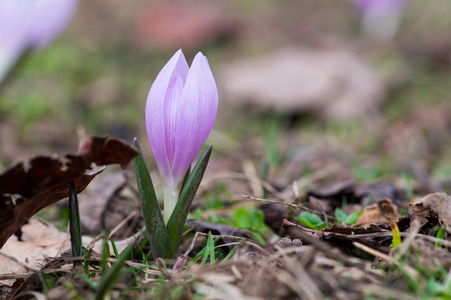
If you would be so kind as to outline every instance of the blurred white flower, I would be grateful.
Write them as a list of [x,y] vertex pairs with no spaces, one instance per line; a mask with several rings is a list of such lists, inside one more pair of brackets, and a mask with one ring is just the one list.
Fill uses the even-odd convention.
[[368,35],[380,41],[387,41],[393,38],[397,32],[402,15],[403,12],[409,1],[410,0],[354,0],[355,4],[362,14],[362,30]]
[[0,0],[0,83],[4,80],[9,70],[23,53],[29,49],[37,51],[42,49],[62,32],[71,18],[78,4],[78,0]]

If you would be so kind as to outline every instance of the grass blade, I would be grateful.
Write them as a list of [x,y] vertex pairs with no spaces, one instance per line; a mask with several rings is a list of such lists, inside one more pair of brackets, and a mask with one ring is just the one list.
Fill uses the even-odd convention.
[[91,249],[87,251],[86,255],[86,259],[84,265],[84,272],[86,276],[89,276],[89,261],[91,257],[92,253],[92,249]]
[[119,257],[119,254],[116,246],[114,241],[112,240],[114,239],[110,239],[110,240],[112,247],[115,257]]
[[108,240],[105,238],[102,245],[103,247],[103,249],[101,257],[101,269],[102,273],[106,271],[108,264],[108,260],[110,257],[111,256],[109,247]]
[[[269,171],[269,163],[267,160],[263,160],[261,164],[261,176],[262,180],[266,182],[268,177]],[[262,198],[266,198],[267,196],[268,191],[267,191],[266,187],[262,184]]]
[[213,265],[214,265],[216,261],[215,254],[215,245],[211,232],[209,232],[208,241],[209,246],[207,247],[209,252],[210,260],[210,264]]
[[[235,245],[234,247],[221,262],[221,264],[222,264],[229,260],[234,254],[239,245],[240,244]],[[243,242],[247,239],[244,238],[240,241]]]
[[111,268],[108,269],[103,273],[95,295],[95,299],[98,300],[106,299],[105,297],[108,292],[112,289],[114,285],[120,277],[121,269],[127,259],[132,251],[133,247],[133,244],[131,244],[122,252],[117,261],[113,264]]
[[[206,245],[196,256],[192,258],[188,266],[194,263],[200,258],[206,256],[207,256],[207,258],[209,253],[207,253],[208,245]],[[218,237],[214,239],[213,244],[215,247],[217,243],[221,238],[221,236],[218,236]],[[208,244],[208,239],[207,242]],[[205,259],[206,261],[206,258]]]
[[[75,258],[83,255],[82,242],[82,238],[80,218],[78,200],[76,188],[73,180],[70,184],[69,199],[69,214],[70,234],[71,238],[72,254]],[[74,267],[82,264],[82,261],[74,261]]]
[[150,175],[146,165],[137,139],[135,137],[134,142],[135,147],[138,149],[139,155],[134,160],[135,169],[140,201],[152,253],[154,259],[159,258],[174,258],[169,237],[161,212]]
[[186,182],[183,188],[176,206],[171,216],[167,225],[167,230],[169,234],[173,253],[177,253],[180,244],[185,222],[189,212],[189,209],[205,172],[212,150],[212,145],[210,144],[202,154]]

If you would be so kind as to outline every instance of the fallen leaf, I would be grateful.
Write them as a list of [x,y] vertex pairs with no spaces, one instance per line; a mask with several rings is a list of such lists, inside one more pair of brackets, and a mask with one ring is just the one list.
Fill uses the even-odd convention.
[[102,165],[119,164],[122,168],[126,168],[129,163],[138,153],[136,149],[130,144],[128,144],[121,140],[116,138],[106,137],[87,137],[81,141],[79,148],[79,155],[82,156],[87,164],[94,163],[98,165]]
[[[223,224],[215,224],[203,222],[196,222],[192,220],[187,220],[187,226],[194,229],[193,233],[194,232],[200,232],[207,233],[211,232],[214,235],[220,235],[229,236],[240,237],[248,239],[252,239],[252,235],[248,232],[242,229],[227,225]],[[224,243],[230,243],[237,242],[237,240],[227,239],[228,238],[223,238]],[[231,245],[227,247],[230,251],[235,245]]]
[[411,225],[415,220],[419,221],[421,228],[429,222],[432,227],[440,221],[445,227],[445,230],[449,233],[451,233],[451,197],[444,193],[434,193],[426,196],[422,198],[419,202],[409,207],[409,213],[411,220]]
[[12,294],[13,299],[19,299],[26,295],[27,292],[38,290],[42,290],[43,282],[41,278],[42,274],[47,270],[54,269],[58,269],[60,270],[54,273],[56,276],[61,277],[69,270],[60,268],[62,267],[67,264],[67,263],[63,257],[58,258],[50,260],[38,271],[29,276],[18,289],[14,291],[13,296]]
[[70,182],[74,182],[78,193],[84,190],[94,177],[103,171],[103,168],[91,173],[85,173],[91,168],[93,163],[98,165],[119,164],[124,167],[137,155],[137,151],[130,145],[125,143],[118,139],[107,137],[87,137],[80,143],[79,154],[68,154],[62,157],[56,156],[38,156],[31,159],[26,166],[21,162],[0,174],[0,249],[4,245],[8,238],[26,222],[33,215],[45,207],[68,196]]
[[123,172],[107,173],[98,179],[94,180],[84,193],[79,196],[79,207],[80,215],[84,217],[80,219],[83,233],[88,234],[98,234],[102,228],[103,216],[108,204],[115,193],[125,185],[126,181]]
[[397,206],[393,204],[389,198],[381,198],[378,202],[368,206],[364,208],[360,217],[353,226],[365,227],[370,225],[372,223],[376,223],[380,224],[389,222],[391,220],[395,221],[402,216],[398,213]]
[[306,245],[310,244],[310,240],[306,240],[306,235],[314,239],[318,239],[322,237],[322,232],[318,230],[314,230],[306,228],[291,222],[285,219],[283,220],[282,229],[293,239],[299,239],[302,243],[302,244]]
[[[384,253],[388,253],[389,249],[382,244],[386,239],[386,237],[380,237],[374,236],[374,234],[381,233],[385,231],[390,231],[390,226],[383,224],[371,224],[368,228],[356,227],[352,227],[338,224],[334,224],[331,228],[327,228],[320,230],[314,230],[306,228],[283,219],[282,229],[293,239],[297,239],[301,240],[303,244],[307,245],[313,243],[315,239],[320,239],[326,241],[334,246],[342,249],[346,252],[353,252],[355,248],[353,242],[358,241],[363,244],[367,245],[384,252]],[[358,238],[352,237],[358,234]]]
[[[32,217],[27,224],[22,226],[22,239],[20,240],[15,236],[11,237],[0,250],[0,274],[16,272],[16,273],[25,272],[29,269],[34,270],[38,270],[45,263],[45,259],[55,257],[67,250],[71,247],[69,234],[59,230],[52,225],[36,217]],[[103,248],[103,239],[95,240],[92,236],[82,235],[82,242],[85,247],[93,243],[93,252],[101,253]],[[136,239],[140,240],[144,237],[139,233],[129,238],[115,241],[115,247],[120,254],[129,244],[134,243]],[[110,250],[113,254],[113,249],[110,244]]]
[[276,109],[283,112],[314,112],[326,117],[341,119],[362,117],[371,113],[384,101],[384,85],[368,64],[362,61],[357,55],[346,49],[320,49],[284,48],[271,53],[252,58],[247,58],[229,62],[220,69],[218,77],[224,89],[227,99],[250,103],[254,106],[263,109]]

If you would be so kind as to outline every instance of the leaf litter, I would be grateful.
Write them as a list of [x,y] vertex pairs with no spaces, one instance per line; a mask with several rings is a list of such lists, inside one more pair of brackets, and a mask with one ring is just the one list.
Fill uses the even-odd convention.
[[[442,273],[451,267],[451,242],[448,238],[450,226],[449,196],[442,193],[431,194],[419,200],[414,198],[410,204],[403,188],[393,183],[356,183],[352,181],[344,181],[329,185],[313,185],[302,194],[298,191],[288,196],[287,190],[274,191],[279,200],[245,197],[254,207],[259,205],[263,214],[262,219],[273,232],[282,236],[276,239],[267,235],[265,245],[255,241],[251,232],[219,222],[189,221],[182,246],[179,267],[173,271],[171,262],[149,261],[138,256],[124,264],[133,270],[114,286],[111,296],[115,298],[126,292],[126,298],[143,297],[143,291],[147,289],[146,297],[158,299],[177,298],[191,299],[200,295],[213,299],[360,299],[368,295],[377,299],[388,299],[396,295],[396,299],[413,299],[416,286],[425,289],[428,284],[420,272]],[[68,234],[32,217],[21,229],[22,237],[12,236],[0,251],[2,288],[2,297],[37,294],[52,299],[68,298],[67,287],[71,286],[74,294],[89,298],[95,294],[95,289],[78,275],[84,271],[72,269],[73,258],[64,251],[70,247]],[[85,222],[93,223],[91,234],[100,233],[110,220],[110,236],[119,230],[123,230],[110,245],[110,264],[115,262],[114,245],[120,254],[128,245],[144,239],[139,229],[143,230],[141,217],[136,215],[136,195],[126,173],[108,173],[94,181],[86,193],[80,194],[88,204]],[[96,274],[102,257],[104,234],[95,238],[83,236],[83,244],[92,250],[89,269],[91,274]],[[301,226],[296,217],[302,212],[309,212],[328,222],[322,231]],[[227,206],[217,212],[228,213],[246,204],[232,197]],[[393,227],[390,223],[395,221],[403,241],[401,245],[392,248]],[[346,216],[360,211],[360,217],[352,224],[346,223],[341,215],[337,215],[337,208]],[[213,255],[219,257],[212,261],[211,252],[207,258],[206,247],[210,234],[214,241]],[[44,283],[47,277],[54,278],[55,284],[47,290]],[[126,287],[133,282],[141,290],[129,291]],[[398,211],[408,207],[407,213],[401,217]],[[109,212],[123,212],[114,219]],[[149,251],[145,243],[140,245],[144,252]],[[248,190],[258,190],[251,187],[253,180],[249,180]],[[249,178],[248,174],[239,175],[234,178]],[[89,279],[95,284],[99,281],[96,276]],[[442,228],[445,232],[442,238],[438,233]],[[198,256],[197,264],[190,261]],[[290,196],[293,202],[283,201]],[[443,286],[447,282],[436,281]],[[443,287],[441,293],[447,293]]]
[[77,191],[82,192],[93,178],[102,172],[102,167],[98,170],[88,173],[94,163],[99,166],[114,164],[119,164],[124,168],[137,153],[133,147],[117,139],[108,137],[87,137],[80,143],[79,154],[68,154],[63,157],[53,156],[39,156],[32,158],[26,166],[21,162],[4,171],[0,176],[0,249],[8,238],[15,232],[33,215],[47,206],[68,196],[70,182],[74,181]]
[[[448,250],[451,246],[451,240],[435,238],[438,226],[443,226],[448,234],[450,224],[449,196],[442,193],[428,195],[415,203],[409,205],[408,213],[402,218],[397,212],[397,206],[388,198],[383,198],[364,208],[361,217],[354,225],[336,224],[321,230],[310,229],[284,219],[289,216],[286,212],[303,210],[298,205],[269,200],[267,204],[283,208],[282,213],[273,215],[270,219],[282,219],[281,229],[288,237],[263,245],[253,241],[252,236],[241,229],[226,225],[191,221],[186,225],[190,228],[181,247],[187,261],[205,248],[206,238],[195,241],[196,237],[212,234],[221,242],[214,244],[228,253],[235,251],[231,259],[223,262],[202,265],[185,262],[180,270],[173,270],[161,262],[152,267],[139,260],[127,261],[127,265],[137,268],[142,265],[138,272],[132,275],[140,286],[150,289],[148,296],[160,299],[171,297],[190,299],[196,294],[213,299],[360,299],[366,295],[371,295],[377,299],[387,299],[396,295],[397,299],[407,299],[413,295],[404,291],[415,280],[420,281],[418,267],[427,268],[429,272],[441,272],[451,266],[451,256]],[[2,279],[9,279],[9,288],[4,288],[10,295],[22,293],[42,293],[42,274],[58,274],[60,283],[44,295],[49,299],[59,299],[68,292],[61,284],[73,286],[78,294],[89,298],[94,291],[72,271],[72,258],[54,249],[46,254],[38,253],[40,259],[33,261],[30,250],[24,250],[25,258],[17,260],[22,269],[10,270],[16,274],[3,275]],[[15,237],[9,240],[37,249],[52,245],[60,250],[69,246],[67,234],[51,226],[56,233],[49,234],[49,225],[32,218],[28,227],[22,227],[23,235],[22,242]],[[404,241],[398,248],[391,248],[392,230],[387,219],[395,219]],[[114,299],[126,285],[118,283],[112,292]],[[41,235],[27,233],[28,229],[43,226]],[[115,242],[122,249],[134,240],[129,239],[123,243]],[[22,281],[26,281],[12,290],[12,280]],[[46,242],[43,236],[56,238],[60,234],[60,240]],[[15,254],[7,254],[2,248],[1,258],[12,258]],[[45,264],[42,269],[31,266],[37,261]],[[341,188],[332,193],[323,193],[321,197],[327,199]],[[118,193],[123,182],[115,186],[113,195]],[[101,253],[101,238],[94,253]],[[61,258],[50,258],[52,252],[61,254]],[[93,255],[91,265],[100,259]],[[129,293],[126,298],[131,299],[135,293]],[[39,244],[32,246],[30,238]],[[312,210],[321,216],[324,212]],[[19,249],[13,244],[12,251]],[[194,240],[188,237],[195,233]],[[88,240],[84,239],[84,245],[89,244]],[[351,187],[349,183],[341,186]],[[176,293],[177,286],[181,290]]]

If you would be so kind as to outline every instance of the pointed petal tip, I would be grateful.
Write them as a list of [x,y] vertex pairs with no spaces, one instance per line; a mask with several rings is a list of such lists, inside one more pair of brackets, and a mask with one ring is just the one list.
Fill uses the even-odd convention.
[[205,55],[204,56],[202,52],[198,52],[195,56],[193,61],[197,59],[201,59],[202,58],[206,60],[207,59]]
[[203,65],[209,68],[210,68],[210,66],[207,58],[202,52],[198,52],[195,57],[192,63],[192,67],[193,66],[198,64]]
[[177,57],[177,60],[181,58],[185,59],[184,52],[183,54],[182,49],[179,49],[173,56],[173,57]]

